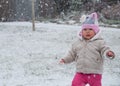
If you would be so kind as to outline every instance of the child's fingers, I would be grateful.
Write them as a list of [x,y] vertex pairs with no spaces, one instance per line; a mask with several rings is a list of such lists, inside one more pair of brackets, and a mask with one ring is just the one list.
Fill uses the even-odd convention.
[[59,62],[59,64],[64,64],[65,63],[63,59],[62,58]]

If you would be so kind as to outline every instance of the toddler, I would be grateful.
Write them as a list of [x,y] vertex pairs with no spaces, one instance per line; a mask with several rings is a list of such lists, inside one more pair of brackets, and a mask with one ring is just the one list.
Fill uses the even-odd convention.
[[76,62],[76,73],[74,77],[72,82],[72,86],[86,86],[84,85],[89,84],[91,86],[102,86],[101,82],[103,70],[104,56],[105,56],[112,59],[112,58],[116,57],[115,56],[114,52],[110,50],[110,49],[106,44],[104,40],[100,35],[100,30],[98,25],[97,14],[95,13],[93,13],[84,19],[86,20],[83,22],[81,31],[79,33],[79,39],[77,41],[72,44],[72,48],[71,49],[65,57],[60,60],[60,63],[64,64],[65,63],[70,63],[74,61]]

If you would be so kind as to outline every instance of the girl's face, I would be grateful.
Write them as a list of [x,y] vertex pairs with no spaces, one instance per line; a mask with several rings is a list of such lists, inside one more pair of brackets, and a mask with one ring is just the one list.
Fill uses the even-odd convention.
[[95,36],[95,34],[96,34],[92,28],[86,28],[82,30],[82,37],[87,40],[88,40]]

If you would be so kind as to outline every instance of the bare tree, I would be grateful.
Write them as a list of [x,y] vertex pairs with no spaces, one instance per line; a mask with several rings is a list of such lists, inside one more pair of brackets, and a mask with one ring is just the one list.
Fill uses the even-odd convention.
[[0,0],[0,21],[7,21],[7,20],[9,16],[9,0]]
[[38,7],[38,11],[39,17],[42,17],[51,18],[55,17],[56,12],[55,14],[56,11],[55,4],[54,0],[41,0],[37,3],[39,3]]

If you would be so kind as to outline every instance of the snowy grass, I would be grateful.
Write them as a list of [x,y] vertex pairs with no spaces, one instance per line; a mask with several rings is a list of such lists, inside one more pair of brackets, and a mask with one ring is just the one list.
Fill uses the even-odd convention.
[[[62,65],[58,64],[59,59],[63,57],[67,52],[70,47],[71,43],[77,38],[77,32],[79,31],[80,27],[81,26],[73,25],[61,25],[49,23],[36,23],[36,31],[32,32],[32,24],[29,22],[10,22],[8,23],[0,23],[0,75],[0,86],[71,86],[71,82],[73,78],[75,71],[75,67],[74,63],[67,65]],[[120,58],[120,44],[119,46],[120,40],[120,34],[119,36],[120,31],[119,29],[111,28],[107,28],[101,27],[103,36],[107,42],[115,52],[116,54],[116,59],[110,61],[107,57],[105,60],[105,66],[102,83],[103,83],[103,86],[120,86],[120,81],[119,83],[120,77],[120,62],[119,64]]]

